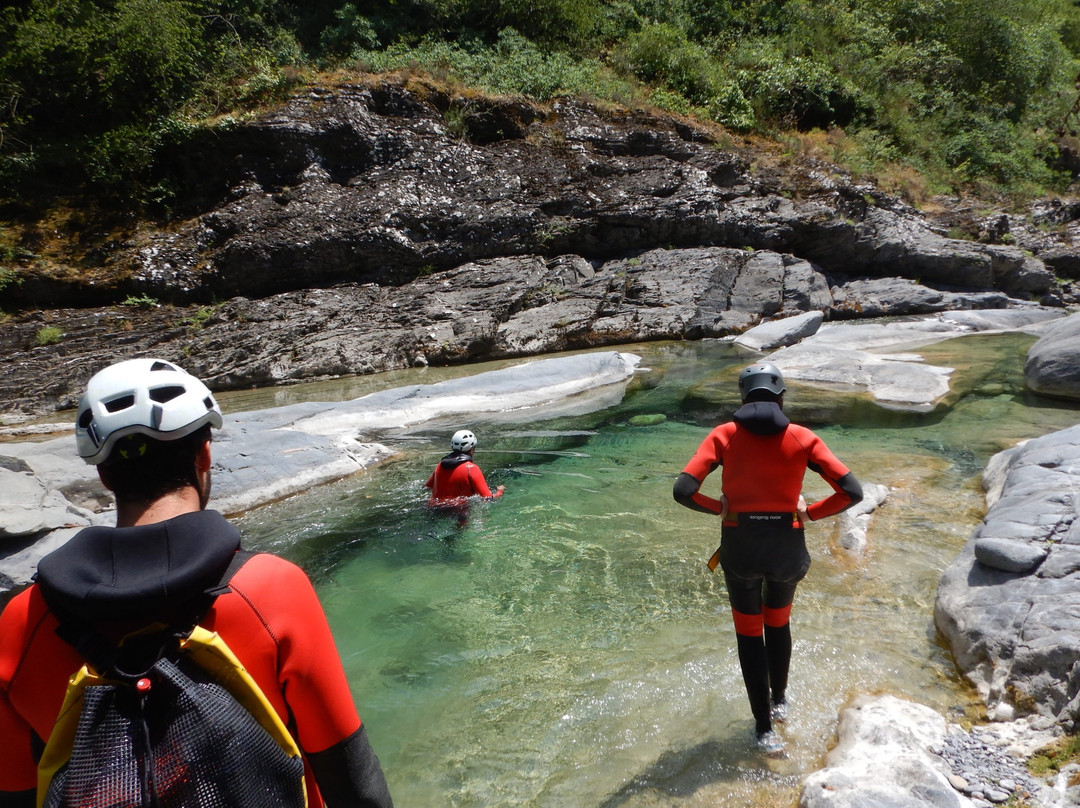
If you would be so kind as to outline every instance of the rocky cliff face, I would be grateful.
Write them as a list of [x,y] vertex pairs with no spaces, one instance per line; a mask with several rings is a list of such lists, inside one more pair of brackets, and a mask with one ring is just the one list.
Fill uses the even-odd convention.
[[[107,258],[109,281],[63,283],[26,271],[23,282],[0,291],[0,309],[36,308],[42,311],[13,318],[0,337],[0,353],[11,370],[0,385],[6,410],[64,407],[91,372],[118,356],[151,351],[177,360],[221,388],[277,383],[431,363],[447,363],[658,338],[693,338],[738,333],[763,320],[817,309],[832,318],[1015,305],[1024,300],[1059,306],[1072,297],[1035,250],[1068,267],[1073,253],[1059,242],[1029,241],[1026,249],[945,238],[924,216],[867,185],[857,185],[823,166],[783,172],[764,167],[745,146],[690,123],[565,101],[544,107],[517,102],[454,98],[420,85],[375,81],[307,89],[274,111],[247,122],[218,127],[174,154],[165,171],[186,192],[188,218],[119,247]],[[91,313],[73,306],[114,304],[132,294],[167,304],[144,311],[115,305]],[[52,344],[34,347],[44,325],[64,334]],[[1071,207],[1047,213],[1070,222]]]

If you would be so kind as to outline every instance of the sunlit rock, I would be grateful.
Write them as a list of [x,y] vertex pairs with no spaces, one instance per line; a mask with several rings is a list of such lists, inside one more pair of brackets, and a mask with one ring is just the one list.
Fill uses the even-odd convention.
[[945,738],[947,730],[946,721],[931,708],[891,696],[873,696],[862,694],[841,712],[837,744],[828,755],[826,767],[809,775],[803,783],[799,801],[800,808],[865,808],[872,805],[893,808],[969,808],[974,804],[954,789],[948,779],[947,766],[929,750]]
[[1029,351],[1024,371],[1025,383],[1034,392],[1050,396],[1080,400],[1080,312],[1051,325]]

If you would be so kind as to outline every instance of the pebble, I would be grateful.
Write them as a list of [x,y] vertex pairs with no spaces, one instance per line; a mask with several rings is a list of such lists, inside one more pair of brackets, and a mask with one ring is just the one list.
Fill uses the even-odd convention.
[[1040,784],[1025,770],[1022,762],[1016,759],[1002,748],[996,738],[985,732],[972,733],[956,730],[947,735],[940,744],[936,744],[932,751],[947,763],[951,774],[948,779],[954,789],[965,794],[978,805],[1001,805],[1014,796],[1024,800],[1038,793]]

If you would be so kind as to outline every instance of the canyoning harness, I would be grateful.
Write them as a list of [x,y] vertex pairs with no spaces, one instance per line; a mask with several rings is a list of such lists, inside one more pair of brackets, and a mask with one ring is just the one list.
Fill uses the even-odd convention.
[[191,806],[206,808],[307,806],[303,763],[297,743],[254,680],[219,635],[198,625],[231,576],[252,554],[239,551],[219,585],[207,591],[196,606],[186,609],[188,617],[169,626],[156,625],[125,637],[119,644],[112,643],[88,623],[71,614],[59,614],[58,635],[73,646],[88,662],[70,680],[62,709],[40,759],[37,806],[51,808],[117,808]]

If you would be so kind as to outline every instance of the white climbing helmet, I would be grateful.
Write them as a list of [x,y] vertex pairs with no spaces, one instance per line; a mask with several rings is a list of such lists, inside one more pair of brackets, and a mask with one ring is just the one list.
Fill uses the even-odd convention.
[[202,381],[167,361],[149,358],[142,358],[119,362],[100,371],[92,377],[78,406],[75,431],[79,455],[89,464],[96,465],[106,461],[117,440],[127,435],[141,433],[157,440],[168,441],[183,438],[207,424],[219,429],[223,422],[222,413],[212,394]]
[[452,450],[460,452],[468,452],[476,446],[477,440],[473,432],[466,430],[460,430],[453,435],[451,441],[451,446]]

